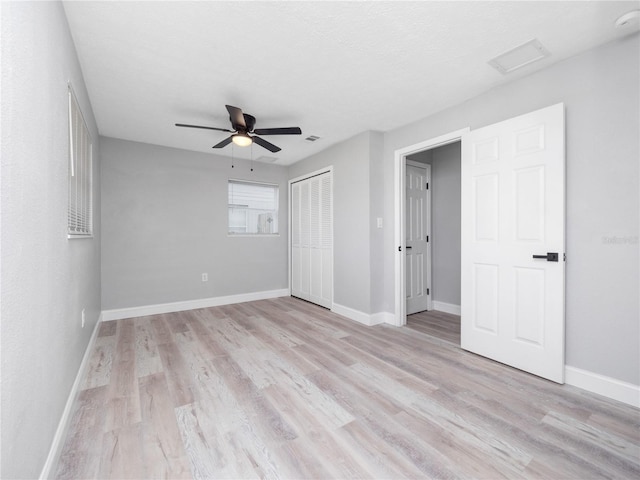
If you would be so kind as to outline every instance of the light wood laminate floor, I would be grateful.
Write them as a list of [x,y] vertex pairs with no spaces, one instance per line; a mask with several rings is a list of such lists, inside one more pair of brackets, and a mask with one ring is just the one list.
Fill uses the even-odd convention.
[[407,316],[407,327],[441,340],[447,341],[457,346],[460,346],[460,335],[461,329],[460,320],[460,316],[434,310],[415,313]]
[[87,375],[75,405],[70,429],[55,474],[56,478],[400,478],[517,478],[640,479],[640,410],[569,386],[560,386],[469,353],[415,329],[385,326],[365,327],[316,306],[289,297],[206,309],[101,323]]

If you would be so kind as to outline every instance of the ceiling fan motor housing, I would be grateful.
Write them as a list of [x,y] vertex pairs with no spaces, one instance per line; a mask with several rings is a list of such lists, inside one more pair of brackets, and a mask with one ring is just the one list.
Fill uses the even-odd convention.
[[232,126],[236,131],[241,132],[248,133],[253,131],[255,125],[256,119],[254,116],[244,113],[243,114],[245,125],[241,125],[234,123],[233,119],[230,115],[230,119]]

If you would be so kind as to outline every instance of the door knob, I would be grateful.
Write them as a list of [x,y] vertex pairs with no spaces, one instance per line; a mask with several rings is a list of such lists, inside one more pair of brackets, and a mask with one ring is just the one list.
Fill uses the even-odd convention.
[[545,259],[549,262],[558,262],[558,253],[554,252],[549,252],[545,255],[533,255],[534,260],[535,259]]

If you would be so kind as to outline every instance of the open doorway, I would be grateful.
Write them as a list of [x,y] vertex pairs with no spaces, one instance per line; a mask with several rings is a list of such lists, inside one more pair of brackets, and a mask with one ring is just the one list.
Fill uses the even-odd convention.
[[[405,228],[406,218],[406,174],[407,158],[413,156],[419,160],[428,154],[421,153],[451,144],[456,143],[460,144],[462,137],[469,132],[469,127],[455,131],[411,145],[395,151],[394,168],[394,190],[396,222],[393,236],[397,246],[397,253],[395,257],[395,308],[394,325],[403,326],[407,324],[406,283],[406,232]],[[436,306],[442,310],[448,304],[455,305],[442,299]],[[462,163],[459,155],[457,163]]]
[[[407,327],[408,327],[460,346],[461,252],[460,248],[461,228],[461,140],[431,148],[406,156],[406,171],[405,194],[406,202],[405,243],[406,255]],[[426,167],[431,174],[428,185],[429,201],[422,214],[427,234],[424,238],[430,249],[429,261],[424,265],[428,271],[424,273],[425,283],[425,291],[430,297],[429,307],[417,310],[412,307],[412,300],[416,293],[412,291],[415,281],[411,278],[415,271],[413,256],[415,248],[409,249],[415,241],[412,230],[415,219],[411,218],[416,209],[412,207],[411,195],[415,195],[410,185],[411,169],[421,165]]]
[[406,326],[405,255],[405,189],[406,157],[428,149],[462,140],[461,171],[461,347],[465,350],[559,383],[563,383],[565,368],[564,305],[565,267],[563,259],[565,235],[565,135],[564,104],[560,103],[473,130],[467,129],[451,133],[397,150],[394,157],[395,237],[398,247],[395,257],[395,325]]

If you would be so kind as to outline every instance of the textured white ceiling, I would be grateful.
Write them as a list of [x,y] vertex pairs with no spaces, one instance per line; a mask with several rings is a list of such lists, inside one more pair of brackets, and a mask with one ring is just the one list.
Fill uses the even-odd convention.
[[[241,1],[177,2],[99,2],[83,1],[64,5],[101,135],[197,151],[230,155],[232,146],[211,150],[227,133],[174,127],[174,122],[230,128],[225,104],[234,105],[257,117],[256,128],[300,126],[302,135],[264,137],[283,149],[275,155],[257,146],[233,149],[236,158],[278,157],[278,164],[290,164],[366,130],[388,131],[399,127],[593,47],[629,34],[629,30],[613,28],[618,15],[640,7],[640,1],[502,1],[270,2]],[[551,56],[504,77],[486,63],[492,58],[535,37],[551,52]],[[303,138],[317,134],[321,139],[311,144]]]

